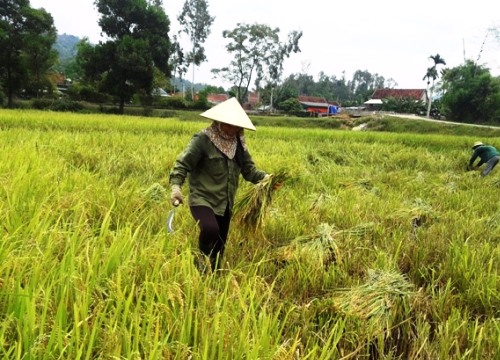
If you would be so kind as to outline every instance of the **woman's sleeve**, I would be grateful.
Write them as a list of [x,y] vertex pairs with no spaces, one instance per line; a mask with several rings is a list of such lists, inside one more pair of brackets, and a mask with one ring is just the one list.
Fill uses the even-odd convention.
[[249,152],[247,151],[243,151],[241,170],[242,175],[245,180],[251,182],[255,184],[264,178],[266,174],[264,171],[257,169],[257,168]]
[[203,143],[202,139],[199,134],[195,134],[190,141],[187,146],[185,150],[178,156],[176,160],[173,168],[170,173],[169,177],[169,181],[170,185],[177,185],[182,186],[187,176],[192,170],[196,168],[203,154]]

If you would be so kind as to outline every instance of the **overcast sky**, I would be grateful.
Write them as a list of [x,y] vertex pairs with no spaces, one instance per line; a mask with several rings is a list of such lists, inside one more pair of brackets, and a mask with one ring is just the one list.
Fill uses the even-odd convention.
[[[477,0],[470,2],[457,2],[449,0],[423,0],[411,2],[400,0],[348,0],[344,1],[320,0],[297,1],[285,0],[209,0],[209,12],[215,19],[205,45],[207,61],[195,70],[195,82],[229,86],[213,78],[210,69],[224,67],[231,60],[225,49],[226,41],[222,36],[222,31],[235,29],[237,23],[258,23],[280,28],[281,41],[286,41],[288,32],[301,29],[303,35],[299,43],[302,52],[292,55],[285,63],[285,76],[294,73],[307,73],[316,77],[321,72],[341,79],[343,72],[349,81],[356,70],[365,70],[396,82],[396,88],[425,88],[426,83],[423,79],[428,67],[433,65],[430,55],[439,54],[446,62],[448,67],[454,67],[464,63],[464,58],[474,60],[490,68],[492,75],[500,75],[500,42],[488,28],[500,28],[500,2],[493,0]],[[92,0],[31,0],[31,7],[46,9],[52,15],[58,32],[82,37],[87,36],[93,44],[102,40],[97,22],[99,17]],[[170,34],[175,35],[180,29],[177,19],[185,0],[163,0],[164,8],[171,22]],[[186,38],[182,45],[187,49],[190,41]],[[185,77],[192,79],[191,68]]]

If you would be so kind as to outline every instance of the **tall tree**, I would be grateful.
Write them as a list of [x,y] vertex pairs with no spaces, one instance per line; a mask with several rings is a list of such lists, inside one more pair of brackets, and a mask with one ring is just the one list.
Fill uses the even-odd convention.
[[[272,70],[275,74],[269,77],[275,79],[277,75],[281,76],[282,64],[279,63],[293,51],[298,51],[298,47],[297,42],[301,35],[299,32],[292,32],[289,36],[288,43],[280,43],[279,34],[279,28],[272,28],[266,25],[256,23],[251,25],[238,23],[235,29],[223,31],[223,37],[230,40],[226,47],[227,51],[235,57],[233,59],[227,67],[211,70],[214,75],[219,76],[232,83],[236,89],[238,101],[242,102],[246,98],[250,84],[255,75],[259,80],[265,77],[264,71],[269,71],[269,65],[278,66]],[[280,51],[284,51],[280,56]]]
[[489,69],[477,64],[471,60],[467,60],[463,65],[450,69],[444,69],[442,79],[444,94],[441,100],[441,106],[445,112],[446,118],[454,121],[472,123],[498,123],[500,120],[500,78],[491,76]]
[[44,10],[29,9],[28,12],[31,21],[26,23],[26,31],[24,39],[23,59],[28,71],[28,80],[25,86],[27,92],[39,98],[44,90],[52,90],[53,85],[48,76],[51,68],[57,61],[57,52],[53,47],[57,37],[57,32],[53,22],[52,16]]
[[182,11],[178,17],[178,21],[183,27],[182,32],[186,33],[190,38],[192,47],[186,58],[188,64],[192,64],[192,75],[191,96],[194,100],[194,88],[195,66],[199,66],[202,62],[206,60],[205,50],[203,45],[210,33],[210,29],[215,17],[210,16],[208,9],[208,2],[205,0],[185,0]]
[[[432,99],[434,88],[435,81],[438,77],[438,73],[437,68],[438,65],[446,65],[446,63],[444,59],[438,54],[434,55],[432,55],[429,57],[433,62],[433,66],[427,69],[426,75],[425,75],[423,79],[427,79],[427,88],[430,89],[429,95],[429,99],[426,116],[429,118],[430,116],[431,107],[432,103]],[[432,80],[432,85],[429,87],[430,80]]]
[[98,81],[100,90],[118,98],[119,106],[119,112],[123,113],[125,103],[131,99],[134,94],[140,94],[144,105],[148,105],[152,100],[155,73],[158,71],[162,73],[168,78],[170,74],[170,68],[168,62],[170,51],[170,42],[168,34],[170,22],[161,5],[161,0],[96,0],[95,5],[101,15],[98,22],[102,30],[109,40],[105,42],[101,42],[92,49],[87,46],[82,46],[79,52],[79,62],[84,69],[86,78]]
[[380,76],[377,74],[372,74],[366,70],[357,70],[353,75],[353,79],[349,82],[349,86],[354,97],[356,103],[360,104],[369,99],[374,90],[378,88],[384,88],[385,81],[384,77]]
[[[263,80],[266,81],[270,90],[270,102],[269,100],[270,109],[272,110],[274,106],[273,101],[275,95],[279,96],[279,87],[282,82],[282,78],[284,67],[284,61],[289,57],[292,52],[295,53],[300,52],[299,41],[302,36],[302,31],[293,31],[288,34],[288,42],[282,43],[277,43],[273,50],[271,49],[269,56],[264,59],[265,66],[262,72],[258,76],[256,83],[259,89],[258,83]],[[278,91],[278,94],[274,93]]]
[[[46,70],[55,62],[55,57],[50,55],[52,46],[55,41],[55,29],[52,17],[43,9],[32,9],[28,0],[2,0],[0,6],[0,83],[7,96],[9,108],[13,106],[14,96],[28,85],[30,74],[38,74],[40,81],[45,74]],[[32,60],[36,60],[35,64],[30,64]]]
[[183,51],[180,45],[176,35],[174,35],[171,44],[170,57],[169,61],[173,80],[172,82],[173,90],[174,95],[176,92],[176,78],[177,72],[182,80],[183,75],[187,70],[184,63],[184,56]]

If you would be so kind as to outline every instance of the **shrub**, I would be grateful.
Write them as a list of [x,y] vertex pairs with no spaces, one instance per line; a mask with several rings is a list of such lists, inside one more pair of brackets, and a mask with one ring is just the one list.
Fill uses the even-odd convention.
[[40,110],[50,109],[51,104],[55,101],[54,100],[48,99],[34,99],[32,102],[32,108]]
[[70,100],[64,99],[60,100],[57,100],[53,101],[52,106],[49,108],[54,111],[65,111],[76,112],[80,111],[84,109],[83,105],[78,102]]
[[162,97],[158,99],[155,100],[155,107],[159,108],[176,109],[186,109],[187,107],[186,101],[181,97],[176,96],[173,96],[169,97]]
[[80,101],[86,101],[99,104],[111,102],[112,98],[111,96],[97,91],[97,90],[90,86],[82,85],[72,85],[67,91],[68,96],[73,100]]
[[32,101],[31,107],[35,109],[42,110],[65,111],[73,112],[77,112],[83,110],[84,106],[78,102],[70,100],[65,99],[57,100],[41,98],[42,99],[36,99]]
[[279,103],[278,109],[285,111],[288,113],[296,113],[301,112],[303,111],[302,106],[299,101],[295,98],[291,98]]
[[210,106],[208,102],[207,101],[206,96],[205,98],[201,97],[200,99],[190,103],[189,107],[190,109],[199,110],[206,110],[210,108]]

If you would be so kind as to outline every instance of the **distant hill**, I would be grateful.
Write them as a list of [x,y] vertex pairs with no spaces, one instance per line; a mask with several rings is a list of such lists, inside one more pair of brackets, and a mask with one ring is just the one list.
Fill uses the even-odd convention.
[[63,34],[61,35],[57,35],[56,43],[54,45],[54,49],[58,52],[61,62],[64,63],[75,58],[77,53],[77,44],[81,39],[73,35]]
[[[191,84],[192,84],[189,80],[177,78],[171,79],[171,83],[173,87],[175,84],[176,91],[182,91],[183,87],[185,92],[190,92],[191,90]],[[194,88],[195,91],[200,91],[204,89],[204,88],[208,85],[206,84],[195,83]]]

